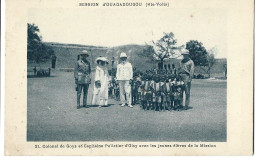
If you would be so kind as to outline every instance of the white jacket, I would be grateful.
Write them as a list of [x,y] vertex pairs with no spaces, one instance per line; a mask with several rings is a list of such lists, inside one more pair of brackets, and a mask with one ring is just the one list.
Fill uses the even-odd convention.
[[116,78],[118,80],[129,80],[133,78],[133,69],[131,63],[127,62],[125,64],[121,63],[117,65],[117,69]]

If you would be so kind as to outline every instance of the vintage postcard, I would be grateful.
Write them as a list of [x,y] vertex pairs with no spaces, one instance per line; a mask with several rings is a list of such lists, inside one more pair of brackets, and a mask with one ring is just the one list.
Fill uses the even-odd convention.
[[253,155],[253,90],[254,0],[248,0],[171,0],[127,0],[123,1],[105,0],[54,0],[6,0],[6,50],[5,59],[6,63],[5,122],[5,155],[173,155]]

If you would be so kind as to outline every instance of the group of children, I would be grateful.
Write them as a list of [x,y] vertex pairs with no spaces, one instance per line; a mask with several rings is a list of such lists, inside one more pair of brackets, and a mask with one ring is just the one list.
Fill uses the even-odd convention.
[[[139,104],[143,110],[165,111],[168,110],[170,111],[175,110],[179,111],[182,107],[183,95],[184,87],[184,83],[181,76],[173,74],[161,74],[147,73],[143,74],[142,72],[136,72],[131,83],[132,93],[132,104],[134,105]],[[109,94],[113,96],[119,101],[119,87],[116,81],[112,79],[110,82],[109,89]]]
[[165,75],[159,74],[154,75],[152,74],[146,74],[141,76],[139,75],[134,77],[133,81],[132,82],[132,92],[133,104],[140,104],[141,108],[145,110],[155,110],[162,111],[169,110],[169,111],[173,110],[177,110],[179,111],[182,107],[184,84],[180,76],[171,74],[172,75],[164,74]]

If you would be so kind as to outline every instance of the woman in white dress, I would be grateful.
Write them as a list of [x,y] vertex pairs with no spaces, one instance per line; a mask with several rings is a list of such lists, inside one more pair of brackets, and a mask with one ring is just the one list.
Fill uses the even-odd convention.
[[92,105],[98,105],[99,107],[103,106],[107,106],[108,104],[108,91],[109,77],[107,65],[108,65],[108,61],[106,58],[102,57],[98,57],[96,60],[97,63],[95,76],[94,87],[92,103]]

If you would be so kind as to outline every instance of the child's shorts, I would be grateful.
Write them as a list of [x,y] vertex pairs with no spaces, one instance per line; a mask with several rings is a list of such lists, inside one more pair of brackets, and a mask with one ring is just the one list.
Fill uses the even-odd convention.
[[160,103],[162,102],[162,97],[160,96],[157,97],[157,102]]
[[170,101],[174,101],[174,94],[171,94],[170,97]]
[[163,102],[167,102],[167,96],[163,96],[162,99]]
[[176,92],[175,94],[174,92],[174,100],[181,100],[181,93]]
[[147,93],[146,96],[147,101],[148,100],[152,100],[152,93]]

